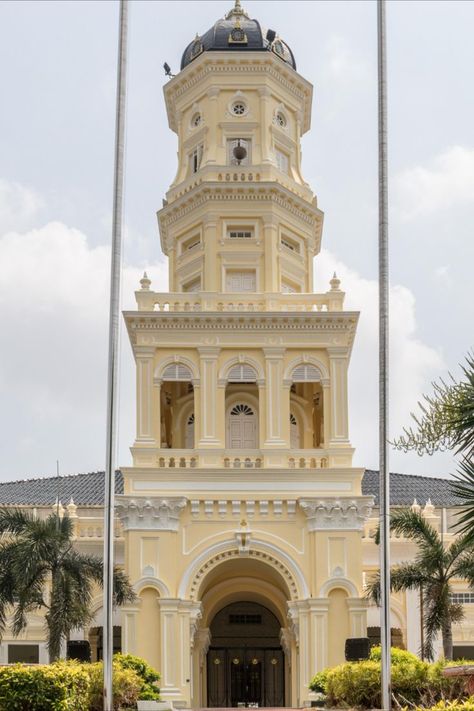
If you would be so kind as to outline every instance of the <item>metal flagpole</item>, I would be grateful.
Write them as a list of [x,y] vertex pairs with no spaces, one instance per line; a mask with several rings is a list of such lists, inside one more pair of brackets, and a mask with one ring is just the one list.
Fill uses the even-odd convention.
[[379,235],[378,241],[379,259],[379,456],[380,490],[380,562],[381,584],[381,664],[382,708],[386,711],[391,710],[391,639],[390,616],[390,498],[388,452],[388,392],[389,308],[388,251],[388,201],[387,178],[387,98],[386,75],[386,28],[385,17],[386,5],[385,0],[377,0],[378,75],[378,139]]
[[104,590],[103,603],[104,618],[103,637],[103,661],[104,665],[103,688],[103,711],[112,711],[113,707],[112,685],[113,677],[112,665],[113,649],[113,583],[114,561],[114,511],[117,405],[117,398],[120,297],[124,173],[123,167],[124,159],[126,83],[127,30],[128,0],[120,0],[119,39],[118,54],[114,176],[112,240],[109,327],[107,410],[105,493],[104,526],[104,571],[103,586]]

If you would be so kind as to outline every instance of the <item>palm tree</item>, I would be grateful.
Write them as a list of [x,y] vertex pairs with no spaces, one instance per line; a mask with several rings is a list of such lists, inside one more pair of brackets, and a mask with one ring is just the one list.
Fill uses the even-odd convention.
[[[452,623],[461,621],[464,615],[462,605],[452,603],[452,579],[464,579],[474,586],[474,549],[468,535],[461,535],[448,546],[444,545],[441,536],[422,514],[411,509],[403,509],[392,513],[390,521],[391,531],[402,535],[417,544],[417,551],[414,561],[402,563],[391,567],[391,590],[395,592],[410,590],[421,591],[424,613],[423,621],[425,634],[424,647],[422,651],[427,659],[433,659],[433,642],[438,633],[442,635],[444,658],[451,660],[453,655]],[[378,573],[371,578],[366,590],[366,596],[379,605],[380,595],[380,577]],[[378,543],[378,532],[375,541]]]
[[[0,508],[0,640],[7,625],[7,617],[13,613],[12,628],[14,636],[18,636],[27,625],[27,615],[33,611],[44,610],[50,660],[59,658],[62,643],[68,639],[72,630],[87,624],[94,618],[90,609],[94,584],[103,585],[103,563],[97,556],[79,553],[74,547],[73,536],[73,523],[68,516],[49,515],[44,521],[20,509]],[[126,575],[117,568],[114,574],[115,602],[118,606],[136,598]]]

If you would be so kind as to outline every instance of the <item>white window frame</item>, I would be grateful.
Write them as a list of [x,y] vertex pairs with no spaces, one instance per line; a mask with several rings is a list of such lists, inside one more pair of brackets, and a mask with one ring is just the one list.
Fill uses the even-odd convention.
[[[259,226],[257,220],[242,220],[237,218],[233,219],[223,220],[222,242],[231,243],[254,243],[259,244]],[[232,238],[228,235],[231,230],[244,231],[248,231],[252,232],[252,237],[248,238]]]
[[275,149],[275,160],[276,166],[280,172],[285,173],[283,174],[289,175],[290,169],[291,158],[289,154],[282,150],[277,146]]
[[196,146],[192,150],[189,155],[189,159],[190,173],[192,175],[197,173],[201,167],[204,148],[203,144],[201,143]]
[[[224,273],[224,287],[223,291],[228,294],[237,293],[258,293],[258,270],[255,268],[243,266],[243,267],[238,266],[232,267],[234,266],[225,268]],[[241,274],[244,273],[253,274],[255,277],[255,291],[241,292],[243,291],[229,291],[227,288],[227,278],[233,273],[237,273]]]

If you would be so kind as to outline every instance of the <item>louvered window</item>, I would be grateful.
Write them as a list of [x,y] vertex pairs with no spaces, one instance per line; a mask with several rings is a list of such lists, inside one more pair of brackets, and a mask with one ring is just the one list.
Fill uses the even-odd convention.
[[227,233],[228,238],[233,239],[249,239],[253,238],[253,228],[243,227],[229,227]]
[[256,374],[255,370],[251,366],[244,364],[240,365],[237,365],[231,368],[228,375],[228,382],[233,383],[256,383]]
[[192,379],[192,374],[188,367],[182,364],[177,363],[170,365],[164,370],[163,375],[163,381],[188,381]]
[[292,377],[293,382],[319,382],[321,379],[321,375],[319,370],[315,366],[311,365],[300,365],[293,370]]
[[247,416],[251,416],[255,415],[251,407],[246,404],[241,403],[233,407],[230,413],[230,415],[235,416],[243,415]]

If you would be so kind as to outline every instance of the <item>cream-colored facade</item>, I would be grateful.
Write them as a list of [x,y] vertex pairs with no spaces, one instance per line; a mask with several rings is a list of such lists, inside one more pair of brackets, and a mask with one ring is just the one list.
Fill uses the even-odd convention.
[[[377,568],[377,549],[373,542],[373,497],[361,493],[363,470],[352,466],[353,449],[349,437],[347,379],[358,314],[344,309],[344,293],[335,274],[322,293],[313,293],[313,260],[320,250],[323,214],[302,174],[300,137],[310,129],[312,86],[293,67],[278,37],[262,51],[246,45],[207,49],[199,37],[188,49],[192,60],[164,86],[169,125],[178,138],[178,169],[158,215],[162,249],[169,260],[170,293],[156,293],[145,274],[136,293],[137,309],[124,314],[136,364],[137,426],[131,466],[123,468],[123,492],[117,498],[117,561],[123,564],[137,592],[137,602],[115,613],[123,650],[142,656],[162,672],[162,697],[185,707],[225,706],[243,702],[295,707],[309,702],[308,681],[316,671],[343,661],[345,639],[367,634],[367,604],[363,596],[364,576]],[[69,503],[68,512],[76,521],[77,545],[82,550],[101,553],[101,507]],[[419,641],[419,615],[416,598],[393,597],[393,626],[401,630],[402,642],[416,652]],[[1,661],[7,661],[7,648],[27,641],[40,642],[40,662],[45,660],[41,618],[33,619],[22,640],[4,639]],[[255,29],[237,2],[218,30],[248,34]],[[94,625],[76,635],[91,641],[95,656],[100,645],[101,599],[98,594]],[[395,557],[403,560],[412,553],[405,540],[394,540]],[[378,627],[377,611],[369,610],[369,626]],[[425,510],[440,525],[440,511]],[[44,516],[51,507],[35,507]]]
[[[272,612],[279,625],[277,644],[285,652],[272,660],[280,665],[285,704],[296,706],[308,699],[308,682],[316,670],[343,660],[345,638],[366,635],[366,604],[362,596],[362,532],[373,498],[361,495],[362,470],[353,467],[348,425],[347,375],[359,314],[344,310],[344,295],[336,275],[323,293],[313,293],[313,260],[320,250],[323,216],[316,197],[302,176],[300,137],[310,129],[312,86],[274,51],[224,49],[202,52],[164,87],[170,129],[178,136],[178,170],[158,216],[162,248],[169,261],[170,293],[156,293],[145,275],[136,296],[138,310],[124,314],[137,366],[137,434],[132,450],[133,466],[123,468],[124,492],[117,505],[125,537],[125,568],[140,592],[139,604],[123,616],[125,648],[143,654],[162,671],[162,696],[190,706],[230,705],[230,697],[219,696],[238,657],[219,659],[221,679],[211,678],[212,622],[218,612],[232,603],[260,605]],[[227,16],[227,25],[249,32],[248,19],[238,5]],[[239,163],[238,146],[245,148]],[[242,648],[247,633],[242,625]]]

